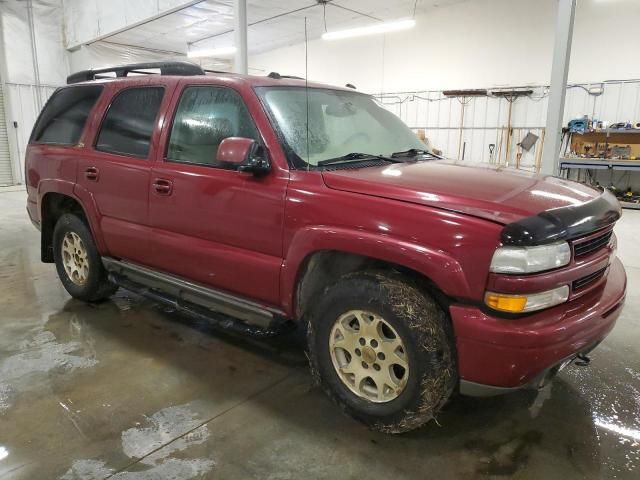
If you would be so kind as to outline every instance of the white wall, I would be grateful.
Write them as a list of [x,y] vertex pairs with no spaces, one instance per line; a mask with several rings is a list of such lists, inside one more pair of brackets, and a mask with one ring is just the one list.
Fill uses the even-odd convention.
[[[23,183],[24,153],[33,124],[45,101],[57,86],[64,84],[69,71],[67,53],[63,46],[62,19],[62,0],[33,1],[33,10],[36,54],[38,63],[39,81],[36,80],[31,44],[31,37],[27,11],[28,1],[7,0],[0,7],[0,62],[9,142],[14,166],[13,173],[14,181]],[[18,123],[17,130],[13,126],[14,121]]]
[[[435,8],[417,18],[417,26],[409,31],[346,40],[330,41],[316,40],[309,43],[309,79],[336,84],[354,83],[359,89],[372,93],[455,88],[464,88],[530,84],[544,85],[549,83],[557,0],[471,0],[443,8]],[[640,23],[640,0],[578,0],[569,82],[587,82],[615,79],[640,78],[640,64],[637,60],[637,46],[633,39]],[[300,44],[251,57],[250,66],[256,69],[304,76],[304,45]]]

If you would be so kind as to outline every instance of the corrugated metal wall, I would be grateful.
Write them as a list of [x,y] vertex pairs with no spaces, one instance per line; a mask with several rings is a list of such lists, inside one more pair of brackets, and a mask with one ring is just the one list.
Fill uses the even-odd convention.
[[11,185],[14,183],[12,168],[12,163],[9,145],[4,104],[4,98],[2,90],[2,86],[0,83],[0,186]]
[[[13,183],[23,183],[24,161],[25,152],[29,137],[35,121],[41,110],[36,92],[37,86],[30,84],[4,83],[6,104],[8,115],[2,117],[7,119],[8,132],[12,137],[9,146],[13,163],[19,158],[19,165],[17,165],[18,178],[13,178]],[[58,87],[51,85],[40,85],[40,97],[43,105],[54,91]],[[13,127],[14,120],[18,125],[17,129]]]
[[[509,104],[506,99],[497,97],[467,97],[464,106],[464,123],[461,129],[462,99],[445,97],[441,91],[401,92],[387,93],[376,96],[389,110],[400,116],[407,125],[414,129],[424,129],[433,146],[442,150],[447,157],[459,159],[459,150],[464,149],[464,160],[515,166],[517,152],[522,151],[516,145],[529,131],[540,136],[546,122],[548,87],[509,86],[490,89],[497,90],[529,88],[534,91],[531,96],[519,98],[513,102],[511,116],[512,136],[507,159],[507,131]],[[571,85],[567,92],[565,108],[565,122],[586,115],[611,122],[628,121],[632,123],[640,121],[640,80],[612,81],[589,84]],[[521,169],[534,170],[537,154],[542,144],[540,140],[529,152],[523,151],[520,161]],[[588,90],[595,87],[603,87],[602,95],[591,95]],[[489,150],[489,144],[495,145],[493,159]]]

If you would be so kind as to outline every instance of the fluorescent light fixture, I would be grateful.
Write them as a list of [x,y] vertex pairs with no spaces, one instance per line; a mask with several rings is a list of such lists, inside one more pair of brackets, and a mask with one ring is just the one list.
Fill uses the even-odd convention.
[[383,22],[367,26],[330,32],[326,32],[322,35],[322,39],[327,40],[334,40],[368,35],[385,33],[404,30],[407,30],[414,27],[416,23],[414,19],[405,20],[390,22]]
[[236,51],[236,47],[220,47],[222,48],[194,50],[186,52],[189,58],[212,57],[216,57],[230,55],[234,54]]

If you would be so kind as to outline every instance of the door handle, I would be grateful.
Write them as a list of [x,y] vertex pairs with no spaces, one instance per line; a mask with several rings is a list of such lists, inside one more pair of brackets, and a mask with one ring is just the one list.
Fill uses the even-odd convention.
[[89,167],[85,169],[85,176],[87,180],[96,181],[98,181],[99,175],[99,170],[95,167]]
[[171,181],[164,179],[159,178],[154,180],[153,187],[156,192],[161,195],[171,195],[172,191],[172,187],[173,185]]

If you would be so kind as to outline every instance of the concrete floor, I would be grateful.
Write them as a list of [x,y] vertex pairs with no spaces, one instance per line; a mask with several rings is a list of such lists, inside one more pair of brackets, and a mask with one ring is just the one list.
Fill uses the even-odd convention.
[[24,192],[14,192],[0,191],[0,479],[85,479],[111,478],[133,480],[217,478],[299,479],[304,478],[413,478],[464,479],[494,477],[538,479],[640,478],[640,251],[634,248],[640,236],[640,212],[626,211],[617,228],[621,255],[629,276],[628,301],[615,330],[594,353],[590,368],[572,367],[541,393],[524,392],[493,399],[458,398],[428,427],[399,437],[376,434],[347,418],[312,385],[300,339],[294,334],[266,342],[232,337],[122,291],[109,302],[92,306],[70,299],[57,279],[54,266],[39,262],[39,236],[26,217]]

